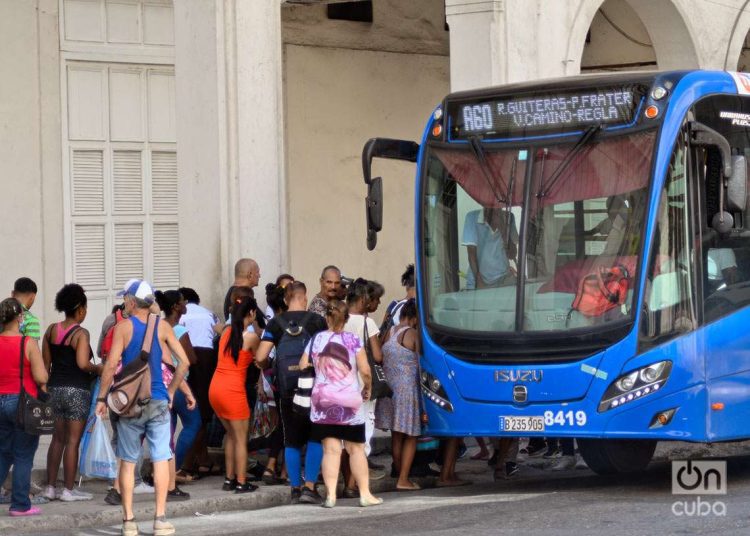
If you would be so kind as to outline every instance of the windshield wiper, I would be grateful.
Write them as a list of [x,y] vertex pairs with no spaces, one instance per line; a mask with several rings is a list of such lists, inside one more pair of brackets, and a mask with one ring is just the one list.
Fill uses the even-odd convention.
[[497,202],[501,205],[505,205],[508,201],[501,198],[493,184],[492,173],[488,162],[487,162],[483,146],[479,138],[474,136],[469,139],[469,141],[473,152],[479,163],[484,177],[491,191]]
[[578,154],[594,137],[602,128],[602,124],[600,123],[587,128],[575,144],[566,155],[562,161],[557,167],[550,177],[548,184],[544,190],[540,189],[543,182],[540,183],[540,188],[536,195],[538,199],[547,196],[562,174]]

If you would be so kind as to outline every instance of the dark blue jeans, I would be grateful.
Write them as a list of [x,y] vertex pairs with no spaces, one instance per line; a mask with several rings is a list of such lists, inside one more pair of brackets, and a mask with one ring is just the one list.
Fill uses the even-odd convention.
[[185,396],[179,389],[174,395],[171,413],[172,429],[172,437],[174,438],[178,415],[182,423],[182,430],[177,439],[174,450],[176,467],[177,471],[181,468],[187,453],[193,445],[202,424],[200,411],[198,407],[190,411],[187,407],[187,401]]
[[31,481],[31,475],[34,457],[39,443],[39,436],[28,434],[16,427],[16,414],[19,395],[0,395],[0,483],[4,482],[12,465],[13,466],[11,503],[10,510],[15,511],[27,511],[31,506],[29,496]]

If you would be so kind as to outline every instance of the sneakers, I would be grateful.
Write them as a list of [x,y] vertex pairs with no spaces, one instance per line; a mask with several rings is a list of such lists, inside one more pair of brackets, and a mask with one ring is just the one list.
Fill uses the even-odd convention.
[[167,495],[167,501],[170,502],[184,501],[190,499],[190,493],[185,492],[175,485],[175,488],[172,490],[168,490]]
[[153,532],[154,536],[167,536],[175,534],[175,527],[170,523],[166,519],[164,515],[159,518],[155,518],[153,526]]
[[234,491],[237,485],[237,481],[234,477],[233,479],[225,478],[222,488],[223,491]]
[[301,494],[302,493],[300,489],[292,487],[291,490],[291,498],[290,500],[291,504],[297,504],[300,502]]
[[371,481],[380,480],[386,477],[386,472],[383,470],[377,469],[369,469],[369,478]]
[[534,458],[542,456],[545,452],[545,448],[544,444],[536,445],[532,443],[525,448],[520,450],[519,455],[521,456],[525,456],[529,458]]
[[302,487],[301,494],[299,499],[299,503],[306,504],[313,504],[318,505],[323,503],[323,500],[316,490],[311,490],[306,487]]
[[108,490],[104,500],[106,504],[117,506],[121,505],[122,501],[120,493],[113,487]]
[[155,492],[154,487],[150,485],[145,482],[141,482],[141,483],[134,487],[133,494],[152,494]]
[[123,520],[121,531],[121,536],[138,536],[139,533],[138,526],[133,518],[132,520]]
[[49,485],[44,488],[44,489],[41,495],[51,501],[59,498],[59,493],[54,486]]
[[550,469],[553,471],[563,471],[567,470],[574,469],[576,465],[576,459],[574,455],[563,455],[554,463]]
[[89,493],[76,489],[69,490],[65,487],[59,497],[60,500],[64,502],[86,501],[92,499],[93,495]]
[[13,517],[32,516],[41,514],[41,509],[35,506],[31,506],[28,510],[23,511],[15,510],[9,510],[9,515]]
[[518,468],[518,464],[515,462],[506,462],[505,465],[505,478],[510,478],[514,476],[518,473],[519,469]]

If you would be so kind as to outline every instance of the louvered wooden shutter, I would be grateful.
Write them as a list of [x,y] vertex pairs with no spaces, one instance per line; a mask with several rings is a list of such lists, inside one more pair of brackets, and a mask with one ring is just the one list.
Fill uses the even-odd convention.
[[72,212],[76,215],[83,215],[102,214],[104,210],[104,185],[103,162],[103,150],[73,150],[71,158],[72,196]]
[[105,249],[105,224],[91,225],[78,224],[73,226],[73,279],[86,290],[106,288]]
[[163,224],[154,224],[153,229],[153,282],[155,287],[159,289],[174,289],[178,287],[180,282],[179,263],[179,236],[178,225],[173,223],[165,223]]
[[115,150],[113,154],[113,207],[115,213],[139,213],[143,211],[143,186],[141,156],[141,151],[123,151]]
[[152,186],[151,201],[154,213],[177,214],[178,210],[177,160],[175,152],[157,151],[152,152]]
[[121,288],[129,279],[134,278],[142,279],[144,270],[143,233],[143,226],[140,224],[114,224],[114,288]]

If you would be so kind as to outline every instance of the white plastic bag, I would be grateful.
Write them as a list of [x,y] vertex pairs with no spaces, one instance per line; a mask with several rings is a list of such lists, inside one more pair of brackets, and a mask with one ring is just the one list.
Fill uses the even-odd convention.
[[98,414],[93,421],[92,419],[84,432],[88,435],[86,448],[82,454],[83,459],[80,465],[80,471],[83,476],[110,479],[117,477],[117,460],[111,445],[111,440],[106,425]]

